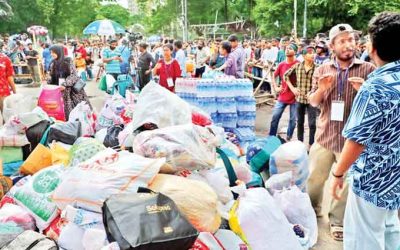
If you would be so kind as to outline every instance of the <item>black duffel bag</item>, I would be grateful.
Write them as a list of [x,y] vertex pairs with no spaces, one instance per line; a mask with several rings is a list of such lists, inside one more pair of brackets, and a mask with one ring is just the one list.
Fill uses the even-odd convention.
[[134,194],[113,195],[105,201],[102,208],[103,216],[103,221],[109,242],[117,242],[122,250],[130,249],[139,250],[186,250],[192,247],[199,233],[187,220],[184,216],[182,216],[174,202],[166,196],[160,193],[154,193],[147,189],[143,188],[139,188],[138,193]]

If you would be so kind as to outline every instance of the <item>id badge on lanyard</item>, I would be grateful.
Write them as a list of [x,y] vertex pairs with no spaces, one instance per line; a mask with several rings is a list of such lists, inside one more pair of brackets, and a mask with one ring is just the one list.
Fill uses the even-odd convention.
[[343,99],[344,93],[345,83],[347,80],[349,72],[349,71],[348,67],[344,72],[344,76],[342,76],[339,66],[336,67],[339,69],[339,73],[337,79],[338,86],[339,96],[338,100],[336,100],[332,101],[331,112],[331,120],[334,121],[338,121],[343,122],[344,120],[345,103]]
[[172,74],[170,72],[172,64],[172,63],[168,65],[168,68],[166,64],[165,67],[166,65],[167,80],[167,84],[169,88],[174,87],[174,85],[173,78],[169,76]]

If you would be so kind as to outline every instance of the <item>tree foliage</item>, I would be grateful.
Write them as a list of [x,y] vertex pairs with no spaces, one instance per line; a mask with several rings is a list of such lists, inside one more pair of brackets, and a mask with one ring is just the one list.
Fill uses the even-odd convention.
[[84,28],[91,22],[98,19],[108,18],[116,21],[126,26],[132,24],[133,20],[131,19],[129,11],[118,5],[100,5],[100,0],[14,0],[10,0],[9,3],[13,10],[14,14],[9,20],[2,21],[0,28],[0,32],[7,32],[11,33],[24,32],[30,25],[41,25],[47,27],[54,37],[62,37],[66,34],[76,36],[81,35]]
[[[181,0],[135,0],[139,8],[139,14],[131,17],[127,10],[117,5],[100,6],[100,0],[9,0],[9,5],[13,8],[14,17],[1,21],[0,32],[18,32],[25,31],[27,27],[34,24],[46,26],[54,36],[73,35],[81,35],[83,28],[93,20],[106,18],[114,20],[125,26],[129,26],[135,23],[141,23],[149,34],[165,34],[180,37],[182,32]],[[209,23],[231,21],[242,17],[247,21],[246,26],[242,33],[249,35],[249,31],[258,30],[258,36],[280,36],[290,34],[293,28],[294,0],[209,0],[205,1],[193,0],[187,0],[188,10],[188,21],[189,25],[204,23]],[[386,10],[400,11],[400,0],[316,0],[307,0],[307,36],[311,37],[318,32],[326,32],[335,24],[343,22],[351,24],[354,28],[365,31],[369,20],[377,13]],[[302,33],[303,23],[304,0],[298,0],[298,23],[297,28],[299,37]]]

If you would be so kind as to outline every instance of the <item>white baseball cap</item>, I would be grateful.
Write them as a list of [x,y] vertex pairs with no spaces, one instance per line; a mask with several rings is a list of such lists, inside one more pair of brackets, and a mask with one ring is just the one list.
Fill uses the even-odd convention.
[[330,42],[334,42],[332,41],[339,35],[346,32],[354,33],[356,31],[348,24],[338,24],[331,28],[331,29],[329,33],[329,38]]

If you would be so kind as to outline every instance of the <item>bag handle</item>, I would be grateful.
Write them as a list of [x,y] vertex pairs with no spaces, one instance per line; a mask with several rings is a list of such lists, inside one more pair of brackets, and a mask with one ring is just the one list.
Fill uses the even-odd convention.
[[[56,241],[48,237],[44,237],[44,238],[37,239],[29,245],[26,249],[26,250],[30,250],[34,248],[36,245],[45,240],[49,240],[53,242],[55,244],[54,248],[55,247],[57,247],[54,249],[59,249],[58,245]],[[52,248],[49,249],[52,249],[53,248],[52,246]]]
[[223,161],[225,167],[228,174],[229,181],[230,183],[230,187],[236,186],[237,176],[229,159],[225,152],[221,149],[217,147],[216,150],[216,151],[220,156]]

